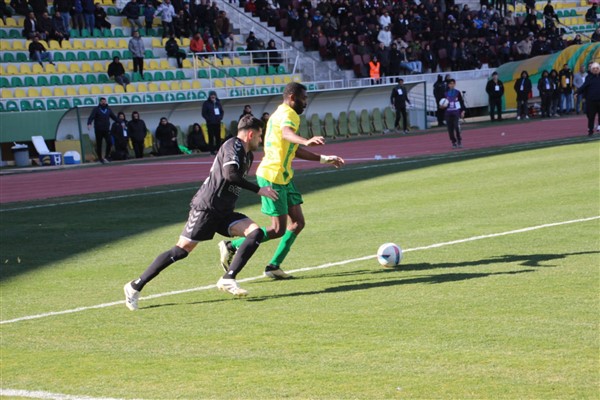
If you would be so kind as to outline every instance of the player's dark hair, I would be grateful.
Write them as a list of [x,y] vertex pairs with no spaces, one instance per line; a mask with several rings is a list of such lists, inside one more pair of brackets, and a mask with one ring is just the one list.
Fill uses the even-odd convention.
[[451,83],[456,83],[455,79],[449,79],[447,82],[448,84]]
[[297,96],[299,96],[302,92],[307,90],[307,87],[300,83],[296,82],[291,82],[286,85],[286,86],[283,92],[283,97],[285,98],[283,99],[288,98],[292,95]]
[[263,122],[259,119],[251,115],[245,115],[239,120],[237,130],[238,128],[238,132],[242,130],[261,130],[265,127],[264,126]]

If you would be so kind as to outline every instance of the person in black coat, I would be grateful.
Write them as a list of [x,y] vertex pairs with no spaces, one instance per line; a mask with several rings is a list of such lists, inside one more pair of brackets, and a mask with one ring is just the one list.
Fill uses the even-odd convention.
[[[106,98],[102,97],[101,96],[99,105],[92,109],[92,111],[87,122],[88,131],[91,127],[93,121],[96,140],[96,154],[99,162],[103,163],[107,163],[111,153],[112,143],[110,135],[110,120],[117,121],[117,117],[108,106]],[[102,140],[106,141],[105,157],[102,159]]]
[[115,56],[112,63],[110,63],[107,70],[107,74],[111,80],[113,78],[115,82],[123,86],[125,93],[127,90],[127,85],[131,82],[125,73],[125,70],[123,65],[120,61],[119,57]]
[[492,123],[495,119],[494,116],[497,109],[498,121],[502,121],[502,97],[504,94],[504,89],[503,82],[498,79],[498,73],[494,72],[492,75],[492,79],[487,82],[486,87],[486,91],[488,95],[489,101],[490,112],[490,116]]
[[215,155],[221,144],[221,122],[224,115],[224,111],[219,99],[218,98],[215,91],[210,91],[208,100],[203,103],[202,110],[202,115],[206,122],[209,140],[209,145],[211,150],[211,154]]
[[129,156],[128,147],[129,139],[128,130],[128,126],[124,112],[119,112],[117,116],[118,120],[114,122],[111,128],[111,135],[114,145],[114,150],[111,154],[111,160],[126,160]]
[[411,104],[408,98],[408,94],[402,78],[397,78],[397,86],[393,88],[391,93],[390,100],[396,111],[396,116],[394,126],[397,130],[399,127],[400,118],[402,115],[403,129],[403,133],[406,134],[408,133],[408,122],[406,109],[408,104],[406,103]]
[[527,71],[522,71],[520,78],[516,80],[514,85],[514,89],[516,93],[517,107],[517,119],[529,119],[528,114],[528,102],[529,96],[532,90],[532,85]]
[[176,58],[178,68],[183,68],[182,60],[186,58],[186,52],[180,49],[175,38],[175,34],[172,33],[168,39],[165,44],[165,48],[168,58]]
[[541,117],[550,117],[550,107],[552,99],[553,89],[553,82],[550,80],[548,71],[544,70],[538,82],[537,86],[541,100]]
[[437,121],[439,126],[445,125],[444,118],[445,110],[440,107],[439,103],[441,99],[445,97],[446,87],[446,83],[441,74],[438,74],[437,79],[433,86],[433,92],[436,103],[437,110],[436,115]]
[[202,152],[210,151],[209,147],[205,140],[204,133],[200,124],[194,122],[192,129],[188,135],[187,140],[187,145],[188,149],[192,150],[196,150]]
[[128,132],[135,155],[136,158],[143,158],[143,154],[145,146],[145,138],[147,134],[147,127],[144,121],[140,119],[139,113],[137,111],[132,112],[131,120],[127,123]]
[[162,117],[158,126],[156,130],[155,135],[159,145],[158,154],[159,156],[170,155],[174,155],[183,154],[179,148],[177,140],[178,133],[177,129],[173,124],[169,123],[167,118]]
[[586,104],[588,123],[588,136],[592,136],[594,132],[594,128],[596,115],[598,115],[598,130],[600,130],[600,64],[596,62],[591,64],[589,74],[587,75],[583,84],[577,91],[576,96],[584,96],[586,100]]

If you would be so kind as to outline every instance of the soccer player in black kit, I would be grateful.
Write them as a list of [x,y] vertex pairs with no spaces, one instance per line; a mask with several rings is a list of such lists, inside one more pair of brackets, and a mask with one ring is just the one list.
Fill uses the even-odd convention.
[[235,279],[259,246],[264,234],[258,225],[245,215],[234,211],[235,205],[242,188],[274,200],[279,196],[270,186],[260,187],[244,178],[254,160],[252,150],[256,150],[261,142],[263,123],[249,114],[238,122],[238,136],[226,141],[219,150],[211,168],[209,175],[191,201],[188,220],[176,245],[169,250],[159,255],[142,274],[139,278],[126,284],[124,288],[127,308],[133,311],[138,309],[138,298],[143,287],[171,264],[186,257],[202,241],[211,240],[215,233],[228,237],[244,235],[245,239],[232,261],[228,270],[217,283],[217,287],[236,296],[246,296],[247,291],[239,287]]

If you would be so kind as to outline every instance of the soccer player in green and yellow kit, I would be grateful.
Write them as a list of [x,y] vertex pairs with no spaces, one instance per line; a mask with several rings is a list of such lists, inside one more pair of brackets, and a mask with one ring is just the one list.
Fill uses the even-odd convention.
[[[305,86],[299,83],[293,82],[286,85],[283,94],[283,102],[269,118],[264,141],[264,156],[256,172],[259,187],[271,186],[278,194],[278,199],[274,200],[262,197],[262,212],[271,217],[271,226],[267,228],[262,228],[264,232],[263,242],[271,239],[282,238],[271,260],[265,269],[265,276],[275,279],[286,279],[292,277],[280,267],[296,238],[304,227],[305,221],[301,206],[303,200],[293,181],[294,172],[292,168],[292,162],[295,157],[310,161],[318,161],[324,164],[331,164],[338,168],[344,164],[344,160],[340,157],[333,155],[329,156],[317,154],[310,151],[305,147],[323,145],[324,137],[318,136],[307,139],[300,136],[296,133],[300,124],[300,116],[307,105],[307,90]],[[219,243],[221,265],[227,270],[232,259],[244,238],[231,241],[223,241]]]

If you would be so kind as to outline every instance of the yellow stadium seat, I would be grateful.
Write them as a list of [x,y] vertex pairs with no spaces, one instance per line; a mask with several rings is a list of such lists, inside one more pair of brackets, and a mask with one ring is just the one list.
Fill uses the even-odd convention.
[[172,68],[169,63],[168,60],[164,59],[161,59],[160,62],[160,68],[158,69],[170,69]]
[[4,89],[1,89],[1,96],[4,100],[5,99],[13,98],[13,94],[12,90],[6,88],[2,88]]
[[35,88],[28,88],[27,93],[27,97],[40,97],[40,95],[39,91]]
[[13,92],[14,97],[18,98],[22,98],[27,97],[25,90],[21,88],[15,88]]
[[56,74],[56,66],[48,63],[44,66],[45,73],[48,74]]
[[242,66],[243,64],[240,58],[236,57],[234,57],[233,60],[233,65],[236,66]]
[[0,40],[0,50],[5,51],[9,51],[12,49],[11,42],[11,41],[4,39],[5,40]]
[[180,88],[182,90],[191,90],[192,88],[192,83],[191,85],[190,81],[181,81]]
[[152,59],[149,63],[149,69],[152,70],[156,70],[160,69],[160,67],[157,61],[153,60]]
[[264,82],[262,78],[260,77],[255,77],[254,82],[255,85],[259,86],[263,86],[264,84]]
[[75,63],[71,63],[69,66],[69,72],[72,73],[81,73],[81,69],[79,65]]
[[[8,64],[6,67],[6,74],[9,75],[18,75],[19,73],[18,67],[16,65],[12,64]],[[3,40],[2,42],[4,42]]]
[[244,79],[244,84],[248,86],[250,86],[254,85],[254,82],[252,78],[248,77],[247,77],[245,78]]
[[76,39],[72,41],[72,48],[75,50],[83,50],[84,48],[84,44],[82,40]]
[[219,58],[215,57],[212,60],[214,65],[218,67],[224,66],[223,65],[223,63]]
[[[70,86],[66,88],[66,95],[71,97],[79,95],[78,94],[78,92],[76,88],[72,86]],[[89,94],[88,92],[87,94]],[[55,92],[56,94],[56,91]]]
[[53,92],[54,94],[54,96],[58,96],[63,97],[65,96],[65,92],[63,88],[61,87],[55,87]]
[[185,69],[191,68],[193,67],[191,61],[188,59],[186,59],[182,61],[182,67]]
[[275,76],[273,79],[274,84],[279,85],[283,84],[283,80],[281,76]]
[[148,86],[148,91],[151,92],[158,92],[159,90],[158,85],[154,83],[150,83]]
[[273,85],[274,83],[272,78],[268,76],[267,75],[264,79],[265,85]]
[[92,71],[92,65],[88,63],[84,62],[81,66],[81,72],[84,73],[91,73]]
[[107,43],[106,44],[106,48],[111,49],[119,49],[117,41],[114,39],[108,39]]
[[[118,47],[123,49],[127,49],[128,47],[128,42],[124,39],[119,39],[118,43]],[[127,19],[122,19],[125,20]]]
[[[105,48],[105,45],[103,41],[99,40],[98,39],[98,43],[96,43],[92,40],[88,39],[84,41],[84,49],[92,50],[94,49]],[[100,47],[100,43],[102,44]]]
[[136,89],[137,92],[147,92],[148,90],[147,84],[145,83],[138,83]]
[[[125,91],[121,85],[116,85],[115,88],[115,93],[124,93]],[[135,92],[135,86],[131,84],[128,84],[127,87],[127,92]]]
[[186,37],[183,37],[182,40],[181,45],[182,47],[186,47],[186,48],[190,46],[190,39]]
[[81,95],[90,95],[90,91],[87,86],[79,86],[78,91],[80,96]]
[[102,62],[94,62],[93,65],[93,72],[106,72],[107,70]]
[[202,85],[201,86],[201,81],[199,80],[193,80],[192,83],[192,89],[201,89]]
[[5,19],[7,20],[6,21],[5,26],[8,27],[20,27],[15,18],[9,17]]
[[220,88],[224,87],[224,82],[220,79],[214,79],[213,82],[215,87]]
[[44,68],[43,66],[36,63],[37,64],[33,64],[32,69],[32,73],[35,74],[43,74],[45,73]]
[[50,40],[49,43],[49,49],[54,50],[60,50],[62,49],[58,41],[54,40]]
[[159,90],[165,92],[170,90],[170,89],[169,85],[165,82],[161,82],[159,86]]
[[[97,85],[91,85],[89,92],[94,95],[101,95],[102,93],[102,92],[101,88]],[[80,95],[81,93],[82,95],[81,90],[85,88],[86,87],[80,87]]]
[[170,90],[177,91],[183,90],[181,84],[177,81],[173,81],[170,86]]
[[123,89],[121,85],[111,86],[113,85],[103,85],[102,88],[102,93],[107,95],[112,94],[116,91],[114,89],[117,87],[121,87],[119,88]]
[[[20,40],[12,40],[12,50],[15,51],[21,51],[28,50],[28,48],[29,42],[28,42],[24,45],[22,41]],[[8,40],[2,40],[8,42],[10,41]]]
[[222,61],[222,65],[226,67],[228,67],[232,66],[232,62],[230,58],[223,58]]
[[[22,65],[21,63],[19,70],[21,75],[32,75],[33,73],[29,64],[27,64],[23,63]],[[39,67],[39,64],[35,64],[33,65],[38,65]]]
[[285,84],[287,84],[292,82],[292,78],[288,75],[284,77],[283,80]]
[[73,49],[72,44],[70,40],[63,40],[61,45],[63,50],[69,50]]
[[162,46],[161,42],[159,38],[152,38],[152,43],[151,41],[152,47],[157,48],[161,48]]
[[53,96],[53,93],[51,89],[45,87],[43,88],[42,88],[40,93],[42,97],[49,97]]
[[57,72],[60,74],[64,74],[69,73],[68,67],[67,64],[63,63],[59,63],[58,65],[57,63]]

